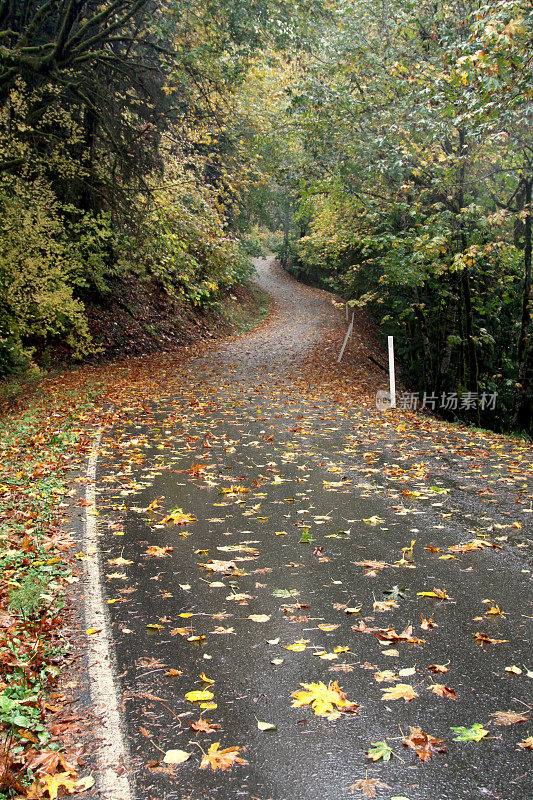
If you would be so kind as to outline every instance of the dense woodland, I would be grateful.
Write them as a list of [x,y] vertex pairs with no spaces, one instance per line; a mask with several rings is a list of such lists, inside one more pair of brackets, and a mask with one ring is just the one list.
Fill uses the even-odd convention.
[[[66,340],[74,359],[94,354],[85,308],[120,290],[121,280],[154,281],[191,304],[208,309],[227,287],[248,277],[251,258],[265,243],[277,248],[286,266],[305,280],[334,289],[356,306],[368,308],[384,334],[394,333],[405,385],[434,397],[457,392],[479,400],[468,407],[443,409],[452,417],[499,430],[533,433],[533,354],[531,310],[531,198],[533,178],[532,104],[533,12],[527,0],[483,3],[400,0],[246,0],[0,0],[0,376],[29,368],[49,341]],[[479,399],[497,393],[495,408]]]

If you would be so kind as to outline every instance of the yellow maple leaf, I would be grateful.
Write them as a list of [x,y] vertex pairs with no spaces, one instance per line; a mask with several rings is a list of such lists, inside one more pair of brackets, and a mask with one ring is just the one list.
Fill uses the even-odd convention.
[[63,773],[57,773],[53,775],[46,774],[42,776],[41,780],[44,782],[44,791],[48,793],[50,800],[55,800],[58,796],[58,789],[62,787],[66,789],[69,793],[73,793],[76,788],[76,778],[65,772]]
[[403,699],[408,702],[418,696],[411,685],[407,684],[397,684],[394,686],[382,689],[383,694],[382,700],[394,700]]
[[316,716],[324,716],[330,719],[337,719],[340,715],[340,710],[346,711],[355,712],[357,708],[357,704],[347,700],[346,695],[340,688],[336,680],[327,686],[323,682],[315,683],[301,683],[303,690],[297,691],[292,693],[293,700],[291,704],[294,707],[300,707],[306,705],[310,705]]

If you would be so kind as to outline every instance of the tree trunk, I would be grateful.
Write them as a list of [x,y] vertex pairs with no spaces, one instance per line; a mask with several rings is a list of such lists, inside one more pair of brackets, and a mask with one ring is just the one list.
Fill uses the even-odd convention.
[[478,386],[478,370],[477,357],[473,333],[473,316],[469,276],[466,269],[462,272],[461,281],[465,310],[465,320],[468,358],[468,387],[470,391],[477,392]]
[[414,301],[414,312],[419,325],[422,344],[423,356],[423,382],[424,390],[432,392],[433,388],[428,385],[432,375],[431,360],[431,350],[430,339],[426,321],[420,301],[417,288],[413,288]]
[[532,410],[527,411],[525,401],[527,397],[527,393],[525,389],[528,355],[531,345],[531,290],[532,286],[531,273],[532,249],[531,208],[533,178],[529,178],[525,183],[525,209],[526,213],[524,231],[524,281],[521,324],[518,345],[518,376],[515,394],[512,427],[526,423],[526,428],[530,427]]
[[452,343],[448,340],[455,330],[457,315],[457,305],[455,297],[449,299],[447,305],[444,323],[443,346],[443,351],[439,366],[436,391],[439,396],[449,385],[449,376],[453,347]]

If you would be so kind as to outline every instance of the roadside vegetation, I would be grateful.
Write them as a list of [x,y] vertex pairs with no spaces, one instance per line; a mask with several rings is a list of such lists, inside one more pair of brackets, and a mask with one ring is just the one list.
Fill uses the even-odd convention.
[[[409,2],[397,0],[379,4],[356,0],[335,5],[335,24],[328,27],[318,48],[291,70],[287,99],[272,133],[271,151],[275,141],[278,184],[271,202],[284,217],[281,256],[299,278],[340,291],[356,307],[370,308],[385,334],[394,334],[407,385],[414,391],[438,398],[451,393],[467,394],[475,403],[441,410],[447,416],[502,431],[533,432],[533,358],[531,308],[531,197],[533,178],[532,102],[533,98],[532,42],[533,20],[530,3],[507,0],[496,2]],[[497,395],[495,406],[480,399]]]
[[[533,184],[531,7],[525,0],[488,3],[345,0],[212,0],[0,0],[0,621],[0,797],[53,798],[91,788],[91,777],[82,774],[83,760],[61,719],[68,701],[51,697],[69,664],[65,612],[66,590],[78,581],[73,543],[66,531],[66,500],[77,495],[77,475],[103,407],[114,399],[127,415],[163,390],[173,344],[205,339],[230,329],[244,333],[267,315],[268,299],[246,286],[254,257],[273,249],[296,277],[338,292],[354,307],[369,310],[383,334],[394,334],[405,387],[433,396],[467,393],[477,402],[441,410],[448,418],[523,436],[533,435],[533,355],[531,305],[531,193]],[[167,352],[149,361],[104,362],[156,349]],[[483,395],[497,396],[494,406],[479,404]]]
[[97,355],[103,346],[91,329],[89,310],[120,296],[132,284],[143,284],[191,307],[209,309],[227,289],[248,277],[255,248],[249,239],[250,215],[245,213],[248,187],[257,180],[254,149],[246,144],[254,124],[238,94],[254,60],[265,47],[284,48],[293,39],[305,38],[313,4],[302,3],[301,15],[282,2],[250,4],[171,0],[80,0],[60,2],[1,0],[0,15],[0,378],[43,363],[43,354],[57,352],[78,360]]

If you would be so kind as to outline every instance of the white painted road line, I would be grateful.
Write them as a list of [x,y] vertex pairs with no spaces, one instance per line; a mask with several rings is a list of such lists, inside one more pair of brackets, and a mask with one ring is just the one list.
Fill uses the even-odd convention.
[[102,573],[96,521],[96,496],[95,485],[97,461],[103,428],[100,428],[94,441],[88,462],[87,471],[84,536],[85,550],[88,555],[85,561],[87,579],[84,598],[86,628],[96,628],[99,632],[89,636],[88,651],[88,664],[91,694],[97,717],[97,731],[99,754],[99,767],[97,775],[97,783],[105,800],[134,800],[126,770],[129,763],[127,741],[124,736],[117,697],[117,684],[114,667],[112,636],[102,590]]

